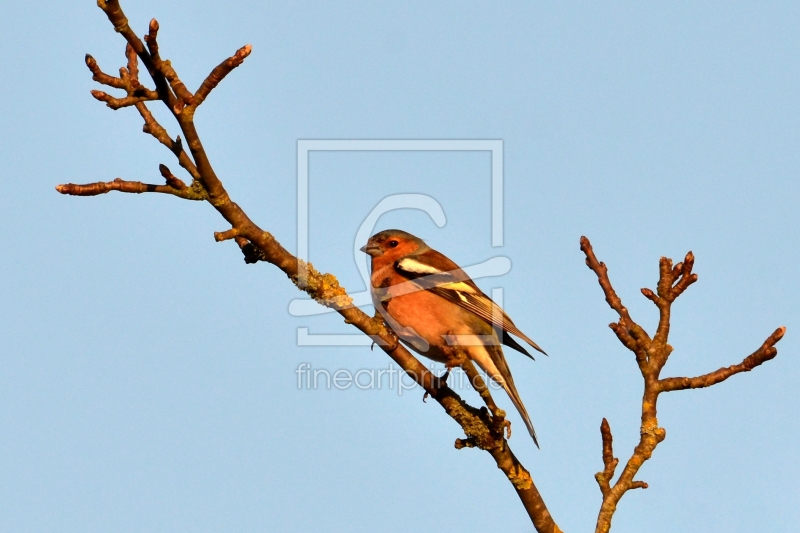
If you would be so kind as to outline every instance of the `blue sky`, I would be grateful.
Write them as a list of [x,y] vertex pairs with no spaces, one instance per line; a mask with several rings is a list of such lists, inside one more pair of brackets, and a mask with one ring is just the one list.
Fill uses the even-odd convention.
[[[517,416],[512,446],[534,477],[560,527],[566,531],[592,531],[601,497],[592,475],[601,469],[599,425],[603,416],[611,422],[618,456],[625,461],[638,438],[641,380],[634,361],[606,326],[614,319],[577,246],[580,235],[588,235],[634,319],[653,329],[657,311],[638,291],[656,283],[658,258],[694,252],[699,280],[674,306],[671,344],[676,348],[663,375],[697,375],[739,362],[780,324],[789,328],[776,360],[710,389],[663,395],[658,417],[668,436],[638,476],[651,486],[623,498],[612,531],[693,532],[795,531],[800,521],[798,392],[798,222],[800,5],[788,2],[556,3],[299,2],[276,3],[124,2],[132,27],[143,34],[151,17],[159,19],[161,50],[193,89],[214,65],[248,42],[254,53],[203,103],[196,120],[212,162],[234,199],[292,251],[296,245],[297,140],[302,139],[501,139],[504,153],[504,247],[491,247],[489,153],[312,153],[309,170],[309,258],[356,292],[364,289],[352,252],[357,227],[382,197],[402,193],[428,194],[441,204],[448,222],[440,229],[420,211],[393,212],[381,218],[378,229],[398,226],[417,234],[460,264],[474,264],[502,254],[514,265],[507,275],[478,282],[486,290],[503,287],[506,312],[551,355],[531,361],[509,352],[508,360],[543,447],[535,450]],[[54,192],[56,183],[125,179],[159,182],[158,163],[180,169],[156,140],[141,133],[140,118],[131,108],[113,113],[88,95],[95,86],[82,58],[89,51],[109,74],[124,64],[124,44],[94,2],[4,5],[0,36],[5,83],[0,84],[0,157],[2,161],[0,307],[0,531],[358,531],[530,530],[528,519],[510,487],[485,453],[452,449],[460,428],[418,390],[298,389],[296,371],[303,362],[326,372],[389,369],[389,358],[365,347],[298,347],[297,327],[316,333],[351,332],[336,316],[296,317],[287,308],[300,295],[279,271],[266,265],[246,266],[233,243],[214,243],[213,232],[228,229],[210,206],[161,195],[113,195],[70,199]]]

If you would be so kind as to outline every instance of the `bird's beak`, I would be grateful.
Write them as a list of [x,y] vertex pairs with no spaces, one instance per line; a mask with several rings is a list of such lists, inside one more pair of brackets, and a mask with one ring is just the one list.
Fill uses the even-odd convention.
[[382,252],[381,247],[373,243],[369,243],[363,247],[359,250],[373,257],[380,256]]

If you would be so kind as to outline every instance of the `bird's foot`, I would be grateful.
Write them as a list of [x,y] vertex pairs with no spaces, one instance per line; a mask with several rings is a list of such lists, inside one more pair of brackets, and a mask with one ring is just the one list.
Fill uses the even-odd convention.
[[503,431],[504,428],[506,431],[506,438],[510,440],[512,432],[511,426],[511,422],[508,420],[504,419],[502,422],[503,427],[501,429],[501,435]]
[[506,411],[495,406],[495,408],[491,410],[492,414],[491,421],[494,431],[501,436],[506,435],[506,438],[511,439],[511,422],[506,419]]
[[391,338],[391,342],[386,350],[387,353],[391,354],[400,344],[400,338],[392,329],[387,327],[387,331],[390,338]]

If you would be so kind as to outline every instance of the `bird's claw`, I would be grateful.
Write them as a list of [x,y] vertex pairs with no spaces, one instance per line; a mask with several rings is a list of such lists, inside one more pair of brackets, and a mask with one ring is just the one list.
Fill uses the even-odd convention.
[[503,429],[505,429],[507,434],[507,439],[510,439],[512,434],[511,423],[509,420],[504,419],[502,425],[501,432],[502,434]]
[[390,353],[394,351],[400,344],[400,339],[398,335],[391,329],[387,326],[388,330],[388,335],[391,337],[392,341],[391,347],[389,349],[387,353]]
[[495,431],[501,435],[507,434],[506,438],[510,439],[512,431],[511,428],[511,422],[506,419],[506,413],[504,409],[497,408],[492,411],[492,416],[491,421]]

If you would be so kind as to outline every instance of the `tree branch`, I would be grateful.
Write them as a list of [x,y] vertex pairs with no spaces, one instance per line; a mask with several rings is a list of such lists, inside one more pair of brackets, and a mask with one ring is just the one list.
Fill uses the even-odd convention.
[[166,79],[156,68],[152,58],[142,42],[130,27],[127,19],[122,10],[118,0],[98,0],[97,5],[103,10],[107,17],[114,27],[115,31],[122,34],[132,49],[141,60],[147,69],[156,86],[156,90],[161,100],[171,109],[172,109],[176,101],[174,94],[172,94]]
[[602,448],[602,458],[604,465],[604,470],[594,475],[600,487],[602,496],[605,498],[611,490],[610,483],[613,478],[619,460],[613,456],[613,439],[609,424],[604,417],[601,424]]
[[673,350],[668,341],[670,327],[671,305],[690,285],[697,281],[697,275],[692,273],[695,258],[690,251],[683,262],[673,266],[672,260],[662,256],[659,263],[659,279],[656,293],[646,288],[641,291],[644,296],[655,303],[659,310],[659,322],[656,335],[652,338],[632,319],[616,294],[608,277],[606,266],[597,260],[589,240],[581,236],[580,247],[586,256],[586,264],[596,275],[610,307],[620,316],[620,321],[610,325],[624,346],[634,352],[644,381],[640,435],[640,439],[617,482],[611,485],[611,481],[618,462],[613,456],[611,429],[604,418],[601,427],[604,470],[595,475],[603,497],[596,526],[596,533],[607,533],[610,529],[612,519],[621,498],[630,490],[648,487],[647,483],[634,479],[644,462],[650,459],[657,445],[665,439],[666,431],[657,424],[657,400],[661,392],[710,386],[720,382],[737,373],[750,370],[777,355],[777,350],[774,346],[783,336],[785,328],[779,328],[752,354],[741,363],[715,372],[694,378],[670,378],[659,380],[659,374]]
[[91,91],[92,96],[98,100],[106,103],[107,107],[116,110],[125,107],[135,106],[140,103],[150,100],[155,100],[159,98],[152,98],[145,96],[129,96],[122,98],[115,98],[102,91],[96,90]]
[[189,200],[207,200],[207,195],[202,189],[195,187],[188,187],[180,180],[173,177],[178,182],[168,180],[168,185],[148,184],[136,181],[126,181],[119,178],[109,182],[99,182],[81,185],[69,183],[56,186],[56,190],[62,194],[76,196],[95,196],[114,191],[137,194],[151,192],[168,194]]
[[232,57],[228,58],[213,69],[198,89],[194,96],[194,106],[197,107],[204,101],[212,90],[235,68],[241,65],[246,57],[250,55],[252,47],[248,44],[237,51]]
[[154,185],[120,180],[84,185],[67,184],[56,187],[60,193],[74,195],[96,195],[115,190],[123,192],[160,192],[186,198],[190,191],[198,190],[232,227],[228,230],[214,235],[219,240],[234,239],[243,251],[247,262],[266,261],[278,267],[301,289],[319,303],[335,310],[349,323],[370,337],[461,426],[467,438],[456,440],[456,447],[476,447],[487,451],[514,488],[539,533],[560,533],[529,473],[513,454],[503,434],[503,424],[499,428],[486,409],[477,409],[469,405],[437,378],[399,342],[393,332],[381,321],[352,306],[352,300],[333,275],[320,273],[311,265],[290,254],[271,234],[257,226],[239,206],[231,200],[209,161],[193,121],[194,110],[232,69],[241,64],[251,50],[249,44],[214,69],[194,95],[188,91],[168,61],[162,59],[157,41],[158,23],[151,21],[145,45],[133,32],[117,0],[98,0],[98,5],[128,44],[128,66],[120,80],[129,80],[127,86],[100,75],[98,81],[114,83],[134,90],[138,83],[137,57],[142,61],[154,82],[157,95],[173,113],[191,153],[191,160],[184,150],[179,136],[174,142],[152,116],[142,100],[134,103],[145,122],[144,131],[151,134],[174,153],[181,164],[195,179],[191,187],[180,188],[181,183],[162,164],[161,171],[168,185]]
[[660,388],[662,392],[709,387],[721,382],[738,373],[747,372],[769,360],[777,356],[777,350],[774,346],[785,334],[785,327],[780,327],[771,334],[758,349],[738,364],[723,368],[704,375],[691,378],[681,377],[667,378],[660,380]]
[[166,79],[174,94],[177,98],[172,105],[172,110],[175,114],[179,114],[186,105],[190,105],[194,103],[194,99],[192,94],[181,81],[172,66],[170,61],[161,59],[157,42],[157,36],[159,29],[159,24],[155,18],[150,21],[148,34],[144,37],[151,59],[154,68]]
[[605,264],[597,260],[590,243],[586,237],[580,237],[580,248],[585,253],[587,266],[596,274],[609,306],[617,313],[620,318],[618,323],[609,325],[623,344],[637,355],[637,361],[646,357],[641,353],[643,346],[650,343],[650,338],[644,330],[632,320],[627,309],[623,304],[613,288],[608,277],[608,270]]

